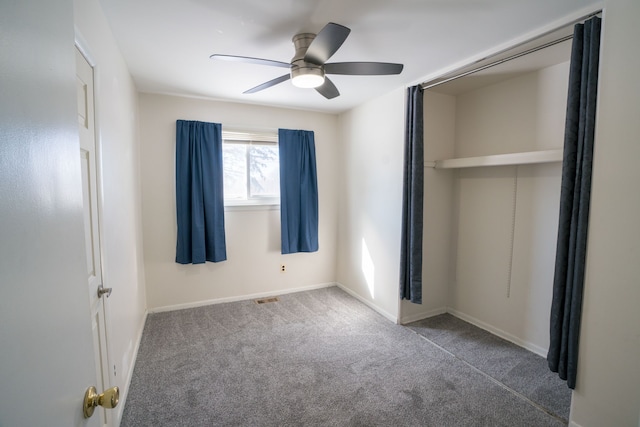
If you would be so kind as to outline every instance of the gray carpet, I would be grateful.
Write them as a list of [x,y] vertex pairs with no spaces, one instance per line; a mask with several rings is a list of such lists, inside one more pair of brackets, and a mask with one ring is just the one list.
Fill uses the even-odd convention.
[[407,328],[393,324],[336,287],[281,296],[279,302],[260,305],[246,301],[148,315],[121,425],[125,426],[563,426],[562,422]]
[[406,325],[418,333],[515,391],[525,396],[551,413],[568,422],[571,399],[571,391],[557,375],[549,370],[546,359],[525,349],[451,315],[443,314]]

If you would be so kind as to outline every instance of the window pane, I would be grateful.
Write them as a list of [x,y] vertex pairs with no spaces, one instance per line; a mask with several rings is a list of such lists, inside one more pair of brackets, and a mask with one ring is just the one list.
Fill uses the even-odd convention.
[[247,171],[246,154],[247,146],[243,144],[223,144],[223,158],[224,180],[224,199],[247,199],[247,188],[246,177]]
[[275,197],[279,196],[279,172],[278,149],[277,145],[250,145],[249,150],[250,180],[250,197]]

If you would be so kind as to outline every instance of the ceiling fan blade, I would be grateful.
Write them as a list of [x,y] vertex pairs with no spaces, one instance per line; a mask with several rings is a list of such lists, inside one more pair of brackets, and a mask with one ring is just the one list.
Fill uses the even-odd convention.
[[340,95],[338,90],[331,80],[325,77],[324,84],[316,88],[315,87],[316,91],[328,99],[332,99]]
[[341,25],[330,22],[318,33],[307,49],[304,59],[305,61],[320,65],[324,64],[340,47],[345,41],[351,30],[348,28]]
[[285,74],[287,75],[284,75],[269,81],[243,92],[245,94],[255,93],[263,90],[283,82],[286,81],[290,79],[290,74]]
[[210,56],[211,59],[215,59],[235,62],[239,62],[250,63],[260,65],[274,66],[284,68],[290,68],[291,65],[288,63],[277,61],[265,59],[249,57],[217,54],[214,54]]
[[325,74],[354,75],[387,75],[400,74],[403,69],[403,64],[372,62],[345,62],[341,63],[328,63],[324,65]]

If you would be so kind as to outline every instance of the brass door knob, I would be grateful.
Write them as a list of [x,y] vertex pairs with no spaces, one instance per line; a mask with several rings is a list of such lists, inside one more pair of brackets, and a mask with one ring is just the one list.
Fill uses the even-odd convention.
[[98,395],[95,387],[91,386],[85,392],[83,408],[84,417],[88,418],[92,416],[96,407],[101,406],[105,408],[115,408],[119,401],[119,387],[113,387],[106,390],[102,393]]

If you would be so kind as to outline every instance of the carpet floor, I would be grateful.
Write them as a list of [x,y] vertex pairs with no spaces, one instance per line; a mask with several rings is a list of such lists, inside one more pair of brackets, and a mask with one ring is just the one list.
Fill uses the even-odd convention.
[[571,391],[557,375],[549,370],[546,359],[536,354],[449,314],[444,314],[405,325],[462,360],[468,363],[515,392],[530,400],[552,414],[568,422],[571,400]]
[[337,287],[280,296],[278,302],[263,304],[244,301],[148,315],[130,387],[121,426],[466,426],[563,426],[562,421],[415,332],[411,328],[395,325]]

